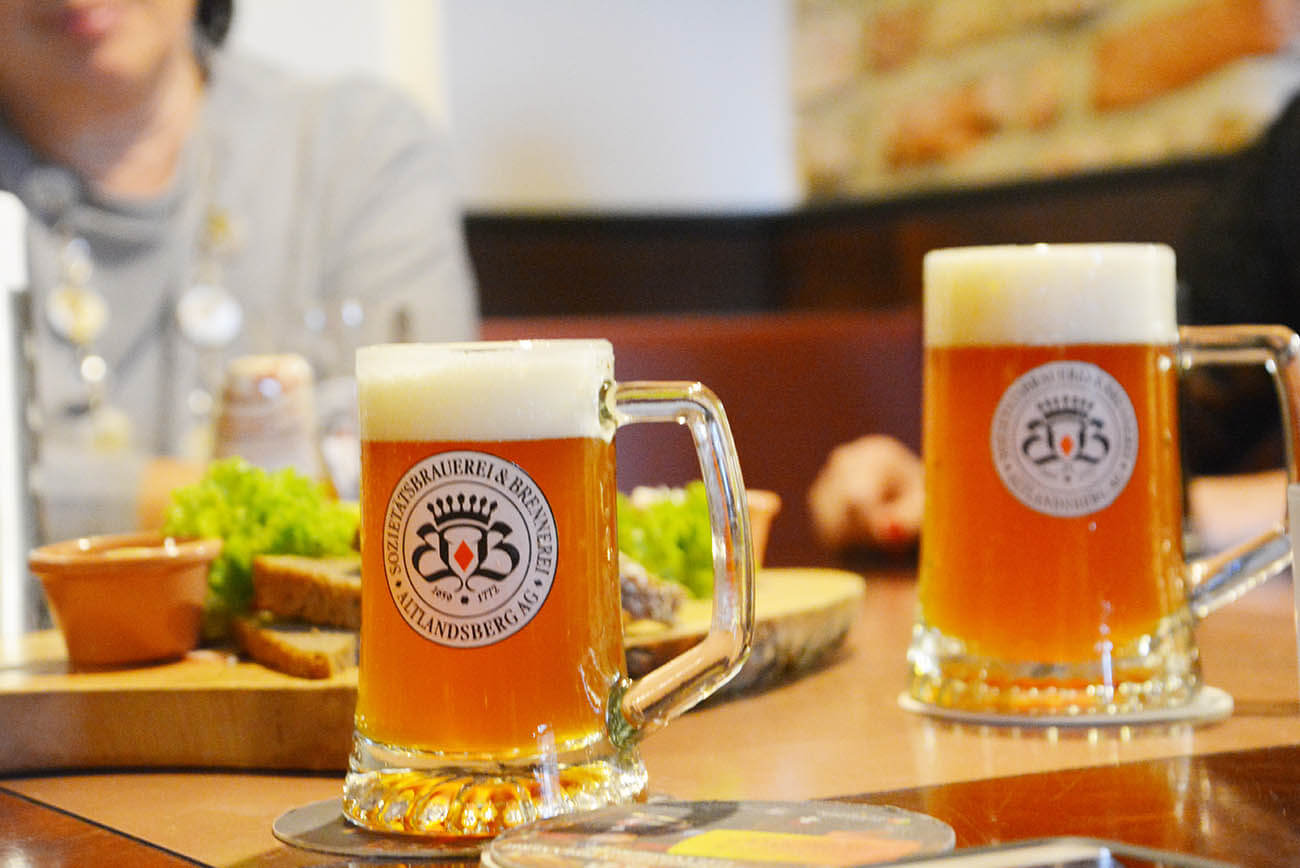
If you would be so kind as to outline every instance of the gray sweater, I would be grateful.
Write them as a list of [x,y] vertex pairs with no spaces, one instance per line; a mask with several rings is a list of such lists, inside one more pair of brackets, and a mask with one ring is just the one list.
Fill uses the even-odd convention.
[[[79,188],[71,207],[56,215],[37,188],[62,170],[41,162],[0,118],[0,188],[16,193],[31,210],[28,245],[36,331],[37,389],[51,435],[67,425],[87,396],[75,367],[75,351],[52,333],[44,313],[48,296],[59,275],[59,239],[54,226],[61,216],[91,246],[93,267],[91,283],[108,301],[109,323],[93,349],[109,363],[108,401],[125,410],[132,423],[134,449],[151,454],[175,454],[192,422],[187,401],[203,370],[219,369],[224,359],[247,353],[302,352],[322,379],[350,373],[355,345],[393,339],[470,339],[477,330],[477,305],[444,141],[428,119],[406,99],[384,85],[359,79],[319,82],[301,80],[246,56],[216,51],[208,59],[209,78],[200,130],[189,145],[171,191],[148,201],[103,198]],[[180,334],[175,315],[177,301],[205,267],[216,266],[218,282],[239,298],[244,325],[234,345],[203,354]],[[235,240],[210,257],[199,254],[207,217],[215,212],[230,218]],[[359,325],[345,325],[344,311],[363,314]]]

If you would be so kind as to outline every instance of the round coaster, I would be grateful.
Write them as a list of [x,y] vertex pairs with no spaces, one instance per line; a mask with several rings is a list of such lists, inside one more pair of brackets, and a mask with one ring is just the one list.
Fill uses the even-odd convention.
[[1206,686],[1199,689],[1192,701],[1181,706],[1115,714],[1024,714],[1020,715],[977,712],[936,706],[918,701],[905,692],[899,694],[898,703],[904,710],[962,723],[1002,726],[1095,728],[1176,723],[1205,724],[1225,719],[1231,715],[1234,705],[1232,697],[1222,689]]
[[447,842],[413,836],[391,835],[369,832],[348,822],[342,814],[341,798],[334,798],[291,809],[274,822],[272,831],[276,838],[288,845],[316,852],[344,856],[416,859],[451,859],[468,857],[476,859],[486,840],[467,842]]
[[731,868],[796,864],[809,868],[882,863],[951,851],[955,843],[954,829],[933,817],[893,807],[812,800],[795,802],[765,801],[669,801],[621,806],[558,817],[509,830],[491,842],[483,852],[482,865],[488,868],[589,868],[596,865],[654,865],[663,868],[692,868],[703,865]]

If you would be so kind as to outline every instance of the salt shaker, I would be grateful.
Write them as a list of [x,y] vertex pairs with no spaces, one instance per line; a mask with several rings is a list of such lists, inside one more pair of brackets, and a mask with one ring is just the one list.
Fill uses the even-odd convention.
[[312,369],[306,359],[296,354],[245,355],[234,359],[227,366],[215,422],[213,454],[215,458],[238,456],[269,471],[291,466],[306,476],[323,480],[326,476],[321,454]]

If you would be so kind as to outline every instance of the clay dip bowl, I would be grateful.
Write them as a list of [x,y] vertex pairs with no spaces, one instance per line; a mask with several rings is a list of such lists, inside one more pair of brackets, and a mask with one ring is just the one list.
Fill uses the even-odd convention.
[[756,567],[762,567],[765,560],[766,549],[772,523],[783,504],[780,495],[773,491],[761,489],[748,489],[747,494],[752,543]]
[[29,568],[41,580],[55,620],[63,634],[71,664],[81,667],[102,667],[151,662],[179,658],[198,645],[209,566],[222,549],[221,539],[176,540],[153,531],[77,538],[33,549],[29,555]]

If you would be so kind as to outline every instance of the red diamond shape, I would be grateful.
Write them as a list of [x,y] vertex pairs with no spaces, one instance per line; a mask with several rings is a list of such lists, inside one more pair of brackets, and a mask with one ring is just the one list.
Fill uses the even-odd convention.
[[461,541],[453,556],[463,571],[467,569],[469,565],[474,559],[474,555],[472,551],[464,541]]

